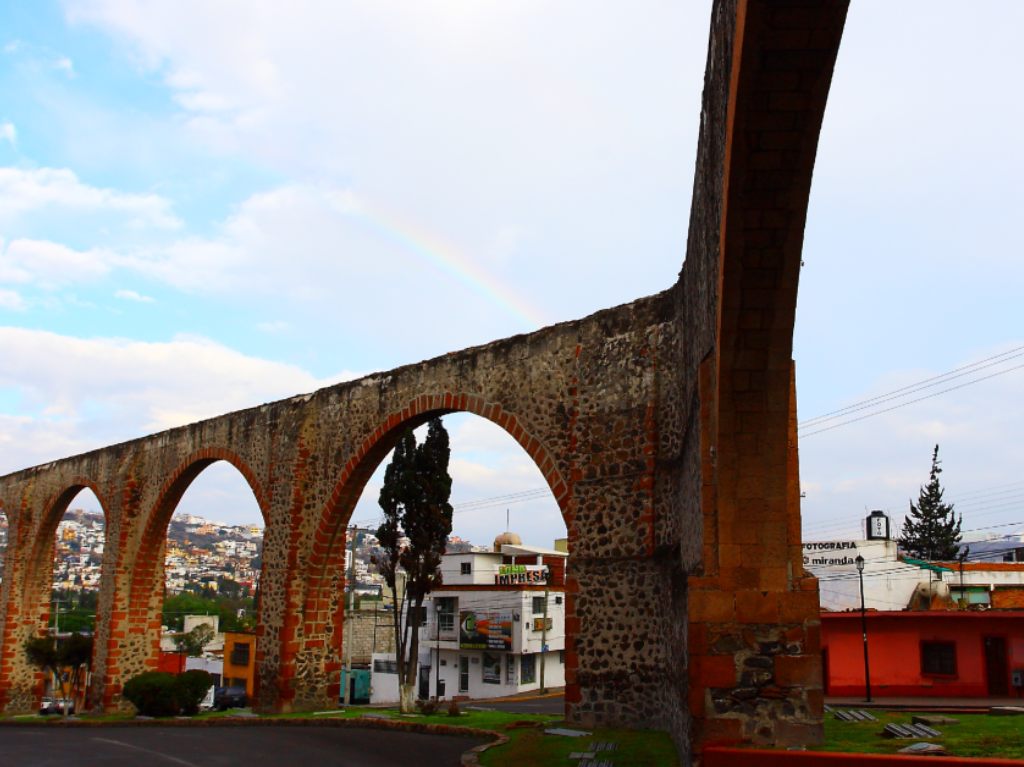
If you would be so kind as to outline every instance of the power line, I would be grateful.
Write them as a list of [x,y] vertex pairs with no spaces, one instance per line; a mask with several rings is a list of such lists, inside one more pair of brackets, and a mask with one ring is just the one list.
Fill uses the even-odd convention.
[[853,404],[807,420],[800,424],[801,428],[814,426],[821,422],[835,419],[871,406],[902,397],[946,382],[1005,362],[1024,355],[1024,345],[1007,351],[923,380]]
[[[804,438],[825,432],[883,414],[963,388],[996,377],[1024,368],[1024,363],[1013,367],[1000,371],[920,397],[886,408],[847,420],[800,435]],[[804,427],[802,423],[798,428]]]

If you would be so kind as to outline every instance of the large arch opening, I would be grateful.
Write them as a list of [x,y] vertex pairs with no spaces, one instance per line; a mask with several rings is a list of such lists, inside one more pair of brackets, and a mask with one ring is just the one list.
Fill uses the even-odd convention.
[[[433,416],[441,416],[450,436],[453,525],[447,553],[441,564],[443,584],[427,599],[421,632],[419,694],[424,697],[460,695],[459,688],[471,685],[475,695],[495,697],[512,689],[558,688],[566,683],[576,635],[566,631],[573,604],[566,583],[572,526],[569,490],[553,457],[511,417],[489,406],[478,411],[431,410],[390,421],[367,441],[359,461],[351,461],[320,524],[312,559],[314,576],[310,579],[302,628],[324,632],[324,666],[330,677],[326,692],[329,701],[352,699],[363,688],[362,674],[373,674],[374,701],[386,699],[392,665],[387,656],[394,651],[394,598],[371,563],[382,514],[377,499],[392,449],[407,428],[420,429]],[[480,614],[483,624],[499,625],[491,649],[469,648],[474,641],[458,635],[464,617]],[[297,698],[316,695],[296,679]],[[397,690],[397,677],[391,674],[391,688]],[[468,667],[460,677],[460,663]],[[354,581],[348,591],[347,575]]]
[[209,672],[217,685],[228,682],[246,689],[246,697],[251,699],[254,685],[259,604],[266,505],[261,490],[244,463],[230,454],[210,456],[207,450],[207,455],[186,460],[164,485],[143,533],[131,582],[127,616],[127,652],[120,660],[121,684],[142,671],[158,669],[176,673],[195,668]]
[[34,697],[53,702],[52,710],[73,704],[76,710],[84,708],[89,697],[89,671],[96,656],[97,628],[100,624],[100,595],[106,538],[107,515],[95,484],[83,480],[74,484],[58,496],[45,512],[34,547],[30,551],[23,578],[23,607],[40,618],[33,639],[43,638],[60,646],[76,643],[85,646],[86,668],[76,662],[75,668],[66,668],[63,680],[34,667],[36,681]]

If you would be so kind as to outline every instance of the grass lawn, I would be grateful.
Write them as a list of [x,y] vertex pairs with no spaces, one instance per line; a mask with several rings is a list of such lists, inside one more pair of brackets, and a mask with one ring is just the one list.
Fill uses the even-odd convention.
[[[969,757],[989,757],[1024,759],[1024,717],[996,716],[985,714],[952,714],[959,724],[935,725],[943,736],[926,741],[943,745],[952,756]],[[825,720],[825,743],[813,750],[889,754],[918,741],[885,738],[879,735],[887,723],[910,723],[914,712],[893,713],[871,710],[878,718],[879,722],[846,722],[837,720],[827,713]]]

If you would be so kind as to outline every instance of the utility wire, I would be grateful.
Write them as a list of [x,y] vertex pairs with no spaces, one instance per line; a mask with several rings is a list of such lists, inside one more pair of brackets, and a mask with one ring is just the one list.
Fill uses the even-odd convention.
[[[886,408],[824,427],[800,435],[802,439],[886,413],[953,391],[1024,368],[1024,362],[1022,364],[969,381]],[[797,429],[802,428],[804,424],[800,424]]]
[[1003,364],[1008,360],[1024,356],[1024,345],[960,367],[947,372],[853,404],[807,420],[800,424],[800,428],[814,427],[820,423],[835,419],[891,400],[901,398],[925,389],[930,388],[993,366]]

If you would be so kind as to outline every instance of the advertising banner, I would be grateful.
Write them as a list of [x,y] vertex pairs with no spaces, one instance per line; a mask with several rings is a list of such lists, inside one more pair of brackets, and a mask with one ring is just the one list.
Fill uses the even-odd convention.
[[512,627],[513,621],[511,613],[460,611],[460,631],[459,643],[460,649],[482,649],[512,651]]

